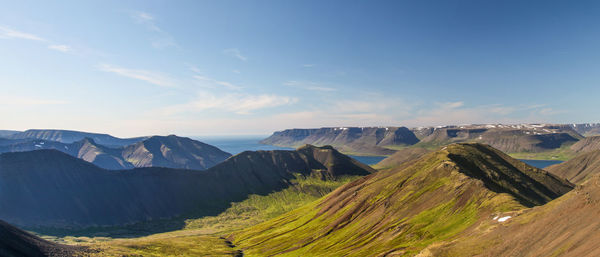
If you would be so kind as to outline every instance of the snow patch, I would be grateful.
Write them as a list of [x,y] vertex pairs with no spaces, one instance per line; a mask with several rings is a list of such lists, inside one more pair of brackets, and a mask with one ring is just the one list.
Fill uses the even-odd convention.
[[497,220],[499,217],[500,216],[495,216],[493,219],[493,220]]
[[41,148],[42,146],[43,145],[36,144],[35,147]]
[[503,216],[505,217],[498,218],[497,221],[499,222],[503,222],[513,217],[509,216]]

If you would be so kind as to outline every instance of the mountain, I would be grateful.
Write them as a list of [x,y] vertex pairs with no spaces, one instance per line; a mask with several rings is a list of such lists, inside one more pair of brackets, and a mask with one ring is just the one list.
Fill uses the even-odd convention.
[[575,152],[587,152],[596,150],[600,150],[600,136],[590,136],[592,137],[587,137],[572,145],[572,146],[569,148]]
[[419,142],[418,146],[428,147],[445,145],[458,142],[475,142],[488,144],[504,152],[512,153],[527,152],[540,152],[558,149],[564,145],[573,144],[583,137],[567,126],[551,125],[530,125],[526,124],[516,125],[498,125],[474,125],[455,127],[436,128],[431,134],[424,138]]
[[36,227],[78,228],[94,226],[105,226],[129,224],[185,215],[201,216],[218,214],[230,206],[231,202],[242,201],[252,194],[262,195],[289,187],[297,176],[307,176],[330,179],[345,175],[366,175],[375,171],[371,168],[341,154],[331,147],[321,147],[305,146],[294,151],[269,151],[243,152],[205,171],[197,171],[163,168],[138,168],[130,170],[111,171],[102,169],[90,163],[55,150],[43,150],[0,154],[0,206],[12,206],[8,208],[0,208],[0,218],[19,226]]
[[232,155],[210,145],[184,137],[179,137],[172,135],[166,137],[158,136],[154,136],[123,148],[112,148],[98,144],[92,138],[87,138],[68,144],[55,141],[36,139],[0,139],[0,153],[9,152],[19,152],[46,149],[52,149],[60,151],[94,164],[104,169],[117,170],[129,169],[136,167],[161,167],[187,169],[202,170],[209,168],[223,161]]
[[283,254],[291,256],[392,256],[415,255],[427,246],[465,236],[494,214],[526,209],[526,207],[545,204],[571,190],[573,185],[551,174],[518,161],[489,146],[478,144],[452,144],[437,151],[429,153],[414,161],[364,177],[339,188],[320,200],[266,222],[232,234],[228,237],[248,255],[270,255]]
[[419,158],[427,153],[432,151],[425,148],[414,147],[410,147],[412,148],[407,148],[399,150],[392,155],[384,159],[378,163],[373,167],[380,169],[392,168],[400,165],[406,162],[418,159]]
[[546,170],[560,177],[567,179],[572,183],[579,184],[585,181],[591,177],[595,175],[600,173],[600,150],[595,150],[597,151],[586,152],[578,155],[574,158],[565,162],[547,167]]
[[86,132],[64,130],[36,129],[32,129],[26,131],[17,133],[7,137],[11,139],[38,139],[51,141],[55,141],[63,143],[71,143],[82,140],[86,138],[90,138],[99,144],[112,147],[126,146],[141,141],[147,137],[128,138],[124,139],[111,136],[107,134],[90,133]]
[[600,123],[589,123],[585,124],[570,124],[571,127],[576,131],[582,135],[587,136],[585,137],[591,136],[600,135]]
[[62,257],[73,256],[77,253],[81,253],[84,249],[80,247],[67,246],[49,242],[22,230],[11,225],[3,221],[0,221],[0,256],[7,257]]
[[408,129],[404,127],[338,127],[336,128],[298,129],[290,129],[276,132],[269,137],[261,141],[262,144],[266,144],[287,147],[297,147],[305,144],[320,145],[331,145],[343,152],[357,154],[380,155],[386,155],[391,154],[395,151],[386,147],[391,146],[407,146],[415,144],[420,140]]
[[[548,158],[534,154],[553,152],[552,158],[568,159],[572,154],[567,147],[583,138],[572,126],[557,124],[522,124],[514,125],[492,124],[477,125],[445,126],[412,128],[398,127],[366,128],[351,127],[308,129],[290,129],[276,132],[260,142],[265,144],[288,147],[296,147],[303,144],[326,145],[331,145],[346,153],[364,155],[391,155],[397,150],[409,147],[417,147],[433,149],[437,147],[454,143],[471,142],[488,144],[502,151],[514,154],[533,154],[535,158]],[[532,156],[523,156],[519,158],[532,158]],[[567,148],[565,153],[560,151]]]
[[0,137],[7,137],[15,134],[20,132],[21,131],[5,130],[0,130]]
[[172,135],[166,137],[160,136],[154,136],[126,147],[122,151],[121,155],[124,160],[135,167],[161,167],[187,169],[202,170],[214,166],[219,163],[230,157],[232,155],[223,151],[218,148],[189,138]]
[[510,219],[498,222],[490,217],[479,229],[474,231],[468,236],[453,241],[431,246],[425,252],[431,256],[568,256],[589,257],[600,256],[600,249],[597,244],[600,240],[600,221],[597,215],[600,211],[600,177],[595,175],[572,191],[546,205],[511,214]]

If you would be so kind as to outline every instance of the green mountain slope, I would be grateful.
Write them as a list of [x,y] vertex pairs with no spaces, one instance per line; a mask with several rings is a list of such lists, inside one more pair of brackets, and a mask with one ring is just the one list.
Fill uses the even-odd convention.
[[294,256],[396,256],[416,254],[430,244],[455,238],[475,228],[483,220],[495,213],[524,209],[528,206],[543,204],[571,190],[571,184],[544,171],[526,165],[488,146],[476,144],[454,144],[392,169],[382,171],[352,182],[336,190],[323,199],[268,221],[231,235],[234,242],[243,249],[246,256],[266,256],[271,255]]

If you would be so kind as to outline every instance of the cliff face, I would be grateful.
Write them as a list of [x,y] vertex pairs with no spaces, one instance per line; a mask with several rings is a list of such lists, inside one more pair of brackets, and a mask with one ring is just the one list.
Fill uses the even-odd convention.
[[160,168],[139,168],[131,170],[113,171],[104,170],[84,161],[55,150],[44,150],[14,153],[5,153],[0,155],[0,206],[8,206],[0,209],[0,219],[22,226],[33,227],[46,227],[77,228],[93,226],[119,225],[184,215],[215,215],[227,208],[232,201],[241,201],[251,194],[265,194],[288,187],[291,180],[298,176],[316,176],[323,179],[333,179],[343,175],[366,175],[375,171],[371,168],[343,155],[331,148],[321,148],[306,146],[296,151],[262,151],[241,153],[205,171],[197,171]]
[[323,145],[331,145],[344,152],[363,154],[385,155],[393,153],[394,151],[385,147],[392,146],[407,146],[415,144],[420,140],[408,129],[404,127],[385,127],[387,128],[371,127],[360,128],[358,127],[341,127],[338,128],[300,129],[292,129],[276,132],[271,136],[261,141],[261,143],[266,144],[291,147],[297,147],[304,144]]

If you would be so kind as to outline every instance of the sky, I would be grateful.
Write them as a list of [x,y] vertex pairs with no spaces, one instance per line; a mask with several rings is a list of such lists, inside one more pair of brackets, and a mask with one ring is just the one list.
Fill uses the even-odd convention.
[[284,129],[341,126],[423,126],[483,123],[578,123],[599,122],[600,94],[600,1],[429,1],[293,1],[289,0],[247,1],[2,1],[0,17],[0,129],[54,128],[109,133],[120,137],[175,134],[186,136],[265,134]]

